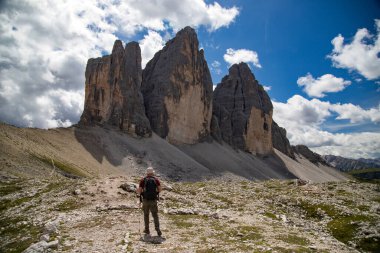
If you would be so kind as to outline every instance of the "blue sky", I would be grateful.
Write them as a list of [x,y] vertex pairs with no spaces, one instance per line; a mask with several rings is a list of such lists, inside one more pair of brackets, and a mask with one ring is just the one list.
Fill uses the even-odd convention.
[[228,67],[234,62],[247,61],[257,79],[266,87],[274,105],[274,120],[287,130],[291,144],[305,144],[321,154],[332,154],[357,158],[362,157],[371,158],[380,157],[380,37],[380,2],[373,0],[330,0],[264,0],[242,1],[166,0],[148,1],[123,0],[117,1],[107,0],[81,1],[69,0],[64,2],[49,0],[33,1],[21,0],[16,2],[8,0],[0,2],[0,105],[0,121],[20,126],[47,128],[72,125],[78,121],[83,109],[84,93],[84,70],[88,58],[101,56],[110,52],[114,41],[119,38],[125,42],[138,41],[142,50],[143,65],[180,29],[187,25],[197,28],[200,45],[204,49],[215,86],[228,71]]

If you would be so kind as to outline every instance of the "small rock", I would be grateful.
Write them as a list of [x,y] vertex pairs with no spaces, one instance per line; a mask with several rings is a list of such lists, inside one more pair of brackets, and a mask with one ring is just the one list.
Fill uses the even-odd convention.
[[46,224],[44,230],[45,233],[48,234],[56,233],[58,230],[56,222],[50,222]]
[[163,185],[162,189],[168,191],[172,191],[173,189],[173,187],[172,186],[167,184],[163,184]]
[[48,247],[46,248],[57,248],[59,243],[58,240],[53,240],[55,241],[48,242],[46,246]]
[[40,253],[45,252],[45,251],[48,247],[47,248],[48,243],[44,241],[40,241],[40,242],[35,243],[31,245],[25,250],[24,249],[23,253]]
[[120,188],[128,192],[136,192],[137,188],[137,184],[129,182],[128,183],[124,183],[119,186],[119,188]]
[[82,193],[80,189],[75,189],[73,192],[74,195],[80,195]]
[[40,241],[44,241],[48,242],[50,239],[50,238],[49,234],[44,234],[40,237]]

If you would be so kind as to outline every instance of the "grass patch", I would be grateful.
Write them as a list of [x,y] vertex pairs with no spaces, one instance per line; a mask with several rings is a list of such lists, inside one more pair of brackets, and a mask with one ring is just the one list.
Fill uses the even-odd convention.
[[264,215],[265,216],[272,219],[277,220],[278,220],[278,219],[275,214],[274,214],[270,212],[265,212]]
[[74,199],[70,198],[55,206],[55,210],[60,211],[68,211],[78,209],[80,206],[76,199]]
[[247,240],[253,241],[257,241],[263,238],[263,236],[259,233],[259,229],[257,227],[251,226],[240,226],[231,229],[225,233],[229,240],[231,240],[230,238],[234,238],[232,241],[238,240],[243,241],[249,241]]
[[350,242],[355,242],[358,248],[363,250],[370,251],[375,250],[380,248],[380,238],[358,238],[356,235],[358,231],[359,227],[359,223],[363,222],[367,222],[372,223],[374,222],[373,218],[367,216],[361,215],[350,215],[352,216],[340,217],[335,219],[329,222],[327,225],[328,228],[334,237],[338,240],[346,244]]
[[192,215],[188,214],[190,215],[169,215],[169,217],[174,225],[179,228],[183,228],[185,229],[190,228],[194,226],[194,219],[200,218],[196,215]]
[[0,182],[0,196],[4,196],[21,190],[23,188],[18,184],[22,181],[14,181],[10,182]]
[[35,158],[44,163],[52,167],[54,162],[54,167],[59,170],[59,172],[65,176],[70,177],[76,178],[79,177],[87,177],[87,175],[80,169],[76,167],[66,163],[50,158],[42,156],[34,155],[33,155]]
[[321,210],[329,216],[331,217],[335,217],[339,215],[339,211],[334,208],[333,206],[325,204],[314,204],[304,201],[302,201],[299,206],[301,208],[305,211],[307,217],[310,218],[317,219],[319,220],[323,218],[323,213],[319,210]]
[[296,235],[292,234],[287,234],[289,235],[281,235],[276,238],[278,239],[289,244],[295,245],[306,246],[311,242],[306,238],[300,237]]
[[0,230],[0,244],[1,252],[22,252],[27,248],[33,243],[37,241],[39,237],[42,232],[42,227],[35,226],[27,222],[25,218],[21,217],[14,218],[0,218],[0,226],[3,230]]
[[210,193],[210,198],[218,200],[228,205],[232,205],[234,203],[227,197],[223,196],[212,193]]
[[365,169],[355,170],[349,171],[348,174],[353,175],[355,175],[365,173],[369,173],[380,172],[380,168],[368,168],[370,169]]
[[[312,250],[307,248],[302,247],[292,248],[291,249],[279,247],[277,246],[272,249],[276,252],[287,253],[303,253],[316,252]],[[329,252],[327,251],[317,251],[320,252]]]

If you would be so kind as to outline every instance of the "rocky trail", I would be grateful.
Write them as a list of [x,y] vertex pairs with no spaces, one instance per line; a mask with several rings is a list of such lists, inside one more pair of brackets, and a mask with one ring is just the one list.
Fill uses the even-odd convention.
[[[58,179],[53,176],[48,179],[21,180],[14,178],[5,178],[1,180],[1,211],[0,252],[44,252],[376,252],[380,245],[380,191],[379,185],[355,181],[322,183],[299,186],[295,180],[272,180],[260,182],[224,178],[192,183],[164,182],[165,186],[159,203],[161,227],[164,239],[161,244],[142,242],[143,219],[138,200],[133,191],[138,178],[134,177],[115,176],[98,179]],[[153,243],[158,241],[153,232]]]

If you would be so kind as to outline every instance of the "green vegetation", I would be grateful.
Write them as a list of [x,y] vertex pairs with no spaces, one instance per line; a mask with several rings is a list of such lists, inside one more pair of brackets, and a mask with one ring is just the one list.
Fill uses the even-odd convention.
[[348,174],[353,175],[359,174],[368,173],[380,172],[380,168],[370,168],[368,169],[352,170],[348,172]]
[[358,248],[365,250],[371,251],[380,248],[380,242],[379,238],[365,238],[359,239],[356,235],[358,231],[359,227],[359,223],[363,222],[372,223],[376,222],[371,217],[362,215],[352,215],[350,216],[340,217],[333,220],[328,223],[327,226],[330,231],[335,238],[344,243],[352,242],[356,243]]
[[303,238],[293,234],[289,234],[285,235],[281,235],[276,238],[289,244],[304,246],[306,246],[310,243],[308,239],[307,238]]
[[67,164],[57,160],[43,156],[33,155],[35,158],[48,165],[53,166],[53,162],[54,163],[54,167],[59,170],[72,176],[83,177],[87,177],[87,175],[80,169],[71,165]]
[[[307,248],[301,247],[293,248],[289,249],[280,247],[274,247],[273,250],[277,252],[286,253],[307,253],[316,252],[312,250]],[[329,252],[327,251],[317,251],[320,252]]]
[[27,222],[25,218],[21,217],[8,218],[2,217],[0,220],[0,227],[2,228],[0,231],[0,240],[2,247],[1,252],[21,252],[25,250],[32,243],[38,240],[38,238],[42,231],[42,227],[35,226]]
[[279,220],[278,219],[275,214],[274,214],[270,212],[265,212],[264,214],[265,216],[275,220]]
[[230,240],[235,241],[237,237],[238,239],[238,240],[242,241],[253,240],[251,241],[256,241],[262,239],[263,237],[260,233],[258,228],[254,226],[237,226],[239,227],[228,229],[230,230],[225,232],[225,236],[227,236],[228,240]]
[[232,205],[233,203],[230,199],[230,198],[225,196],[212,193],[209,194],[212,199],[216,199],[228,205]]
[[60,211],[68,211],[76,209],[80,207],[79,203],[74,198],[70,198],[55,206],[55,210]]
[[21,190],[23,188],[19,185],[21,181],[17,180],[19,181],[5,182],[0,182],[0,196],[4,196]]
[[194,225],[194,219],[198,218],[198,216],[196,215],[192,215],[188,214],[190,215],[170,215],[168,216],[176,227],[181,228],[187,229],[193,227]]
[[304,201],[302,201],[299,206],[300,207],[306,212],[306,216],[309,218],[317,219],[319,220],[323,218],[323,212],[327,214],[327,215],[331,217],[335,217],[339,215],[341,213],[332,206],[327,204],[321,204],[323,203],[318,204],[314,204]]

